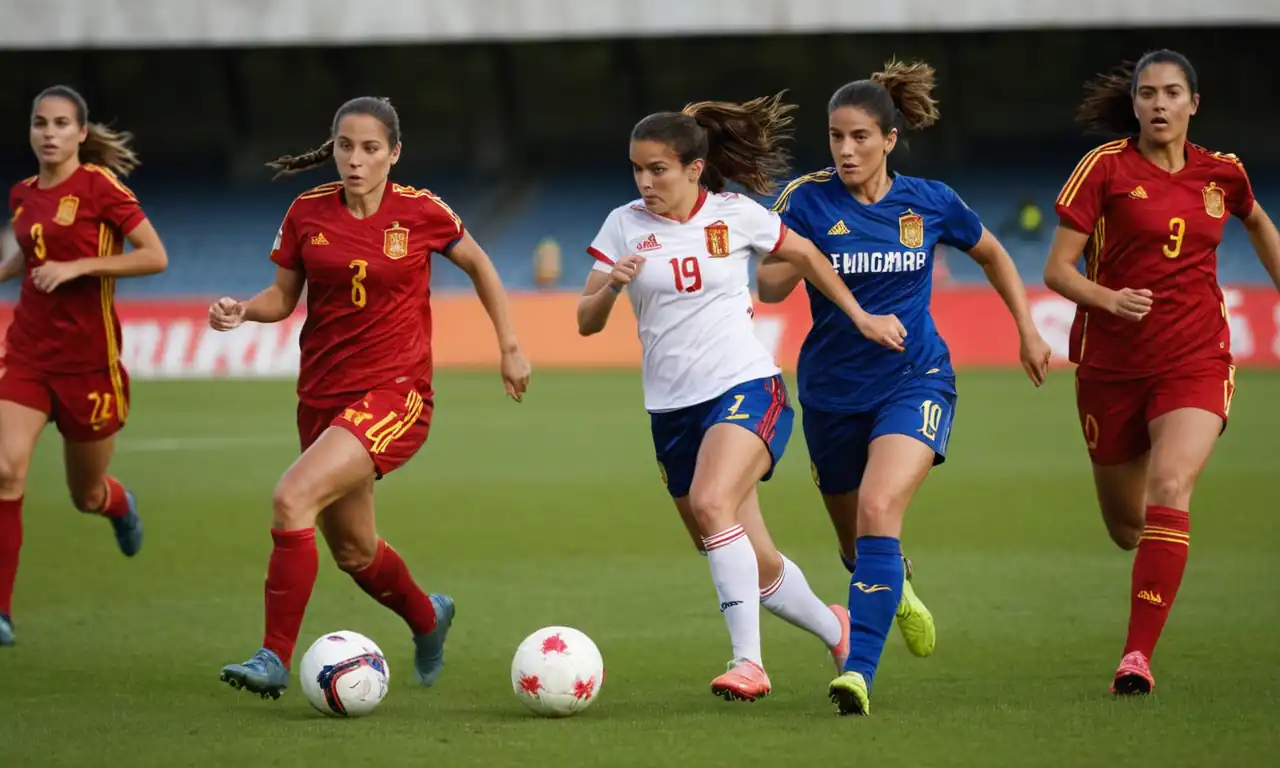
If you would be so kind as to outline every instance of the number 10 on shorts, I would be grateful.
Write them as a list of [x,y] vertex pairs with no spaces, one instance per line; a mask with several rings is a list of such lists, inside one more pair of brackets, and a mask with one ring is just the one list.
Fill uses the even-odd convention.
[[922,427],[917,431],[930,441],[936,441],[943,416],[943,404],[930,400],[924,400],[919,409],[922,415]]

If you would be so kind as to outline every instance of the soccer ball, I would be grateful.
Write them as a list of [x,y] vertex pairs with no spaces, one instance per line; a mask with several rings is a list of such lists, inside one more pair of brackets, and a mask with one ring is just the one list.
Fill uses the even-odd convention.
[[568,717],[589,707],[597,696],[604,680],[604,666],[600,652],[592,640],[581,631],[568,627],[552,626],[535,631],[521,643],[514,656],[511,672],[512,687],[517,697],[529,710],[546,717]]
[[313,643],[302,657],[300,675],[303,691],[308,701],[320,712],[334,717],[359,717],[372,713],[387,694],[389,680],[389,667],[382,651],[372,640],[356,632],[343,630],[323,635]]

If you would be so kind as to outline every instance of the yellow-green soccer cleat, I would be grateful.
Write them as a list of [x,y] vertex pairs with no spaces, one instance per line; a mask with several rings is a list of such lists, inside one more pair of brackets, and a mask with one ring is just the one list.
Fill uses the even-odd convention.
[[928,657],[933,651],[936,644],[936,626],[930,611],[915,593],[910,581],[904,580],[902,597],[895,616],[897,624],[910,652],[917,657]]
[[869,691],[865,679],[861,673],[848,670],[829,684],[829,696],[832,702],[836,704],[838,715],[870,715]]

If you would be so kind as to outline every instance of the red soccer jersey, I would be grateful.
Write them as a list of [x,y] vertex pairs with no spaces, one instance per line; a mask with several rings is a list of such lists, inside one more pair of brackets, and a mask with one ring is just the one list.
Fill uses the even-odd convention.
[[1142,321],[1134,323],[1097,308],[1078,307],[1070,338],[1070,359],[1092,375],[1114,378],[1132,378],[1159,374],[1189,361],[1218,357],[1230,361],[1230,340],[1223,295],[1217,281],[1216,250],[1221,241],[1227,213],[1243,218],[1251,214],[1255,202],[1247,175],[1237,158],[1187,144],[1185,168],[1173,174],[1151,163],[1138,152],[1136,139],[1123,139],[1098,147],[1083,158],[1059,195],[1055,209],[1063,225],[1091,235],[1085,251],[1087,277],[1109,289],[1151,289],[1154,307]]
[[134,194],[108,169],[86,164],[77,169],[69,178],[52,188],[40,189],[35,176],[12,187],[9,200],[13,229],[27,264],[19,301],[6,337],[5,358],[46,373],[69,374],[108,369],[118,371],[121,330],[114,306],[114,277],[84,277],[65,283],[51,293],[40,292],[32,283],[31,271],[46,261],[65,261],[117,255],[123,251],[124,238],[146,218]]
[[341,183],[325,184],[301,195],[291,206],[280,229],[271,258],[280,267],[305,273],[307,292],[307,317],[300,337],[301,365],[298,381],[298,398],[313,407],[333,407],[350,403],[371,390],[405,377],[421,383],[424,393],[429,392],[432,369],[430,290],[430,253],[443,253],[461,238],[465,227],[457,215],[433,193],[388,182],[379,210],[367,219],[357,219],[345,207]]

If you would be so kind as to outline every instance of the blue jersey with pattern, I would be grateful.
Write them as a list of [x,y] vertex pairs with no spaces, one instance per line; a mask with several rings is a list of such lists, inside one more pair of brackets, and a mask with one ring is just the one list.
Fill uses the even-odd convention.
[[981,240],[983,226],[978,216],[945,183],[895,174],[890,191],[879,201],[869,205],[855,199],[832,168],[797,178],[781,192],[774,206],[786,225],[815,244],[825,254],[865,311],[878,315],[895,314],[906,329],[905,352],[896,352],[866,339],[837,306],[806,282],[813,322],[799,356],[798,397],[802,405],[828,411],[861,413],[879,407],[907,377],[932,376],[954,379],[948,347],[936,328],[930,309],[934,250],[939,242],[968,252]]

